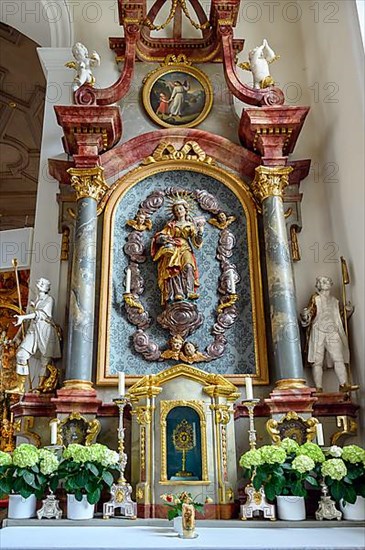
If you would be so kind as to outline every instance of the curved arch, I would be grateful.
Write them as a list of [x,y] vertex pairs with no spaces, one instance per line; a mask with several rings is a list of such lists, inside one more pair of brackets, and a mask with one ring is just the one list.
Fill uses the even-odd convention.
[[[215,161],[233,170],[249,182],[255,177],[255,168],[261,164],[261,157],[247,149],[221,136],[201,130],[192,128],[169,128],[156,130],[139,135],[116,147],[102,155],[102,164],[105,176],[108,180],[120,175],[124,170],[128,170],[153,153],[162,141],[169,141],[177,150],[188,141],[195,141],[209,155],[213,157]],[[57,170],[53,172],[57,180]]]
[[74,40],[74,25],[68,7],[66,0],[59,0],[55,1],[45,0],[12,0],[12,2],[4,3],[0,18],[1,22],[14,28],[35,42],[42,47],[71,47]]

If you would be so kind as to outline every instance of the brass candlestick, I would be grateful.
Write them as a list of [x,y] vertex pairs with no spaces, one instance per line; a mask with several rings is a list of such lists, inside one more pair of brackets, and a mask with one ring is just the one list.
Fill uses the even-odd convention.
[[120,397],[112,401],[118,406],[119,412],[118,441],[119,461],[120,476],[117,483],[114,483],[111,488],[111,500],[103,504],[103,515],[104,519],[108,519],[112,516],[115,516],[115,511],[118,507],[120,510],[120,515],[129,519],[136,519],[137,515],[137,505],[131,498],[132,488],[125,478],[125,470],[128,458],[124,448],[125,430],[123,423],[123,415],[125,406],[131,402],[127,397]]
[[241,403],[247,407],[249,416],[249,431],[248,429],[249,437],[249,444],[251,449],[255,449],[256,447],[256,432],[254,424],[254,409],[256,406],[260,401],[260,399],[256,399],[253,398],[251,399],[242,400],[244,401]]

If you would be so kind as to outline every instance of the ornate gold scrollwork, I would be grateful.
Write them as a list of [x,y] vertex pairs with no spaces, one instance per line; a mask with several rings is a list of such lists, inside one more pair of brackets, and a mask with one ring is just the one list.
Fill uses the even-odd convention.
[[184,160],[200,162],[211,165],[216,164],[212,157],[208,156],[196,141],[187,141],[181,149],[176,149],[174,145],[166,141],[162,141],[155,150],[152,155],[148,156],[142,163],[144,165],[169,160],[178,161],[182,161]]
[[[57,445],[67,445],[74,442],[87,445],[88,446],[94,443],[101,429],[100,421],[96,419],[89,421],[78,412],[73,412],[61,421],[57,418]],[[71,440],[67,440],[67,434],[64,430],[69,430]],[[74,440],[76,435],[77,441]]]
[[102,167],[96,166],[97,167],[84,169],[82,168],[71,168],[67,170],[71,177],[71,186],[75,189],[77,200],[84,198],[91,198],[99,202],[100,202],[108,190],[109,188],[105,181]]
[[332,434],[330,441],[332,445],[336,445],[341,437],[346,437],[353,436],[357,434],[357,429],[358,427],[357,420],[349,416],[345,415],[340,415],[336,417],[336,424],[339,430]]
[[141,314],[145,312],[143,305],[137,300],[133,294],[129,293],[123,293],[123,298],[126,304],[133,308],[137,309],[137,311]]
[[251,186],[251,188],[256,198],[259,202],[263,202],[266,198],[274,196],[282,197],[284,188],[289,184],[289,176],[293,169],[292,167],[275,167],[275,168],[263,166],[258,166],[255,170],[256,174]]
[[293,411],[289,411],[279,421],[274,419],[269,419],[266,424],[266,429],[274,443],[277,444],[286,437],[288,437],[296,440],[298,444],[301,444],[314,439],[316,435],[316,426],[318,423],[318,419],[312,417],[305,420]]

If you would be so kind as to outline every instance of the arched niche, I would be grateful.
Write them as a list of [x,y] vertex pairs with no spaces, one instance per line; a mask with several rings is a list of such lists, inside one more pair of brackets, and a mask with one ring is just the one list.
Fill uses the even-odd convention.
[[[125,225],[126,221],[134,216],[140,204],[153,189],[162,189],[172,185],[189,189],[204,188],[221,198],[223,210],[229,210],[233,203],[238,210],[236,214],[239,220],[235,232],[240,241],[237,260],[241,266],[242,285],[240,291],[241,316],[234,337],[231,331],[227,333],[231,353],[215,361],[198,365],[207,371],[222,374],[236,384],[242,384],[244,375],[251,374],[258,383],[268,383],[265,328],[257,219],[257,207],[248,187],[240,178],[213,163],[184,158],[175,158],[142,164],[126,174],[115,183],[108,195],[103,217],[101,282],[100,287],[97,384],[114,386],[121,363],[127,375],[127,383],[133,383],[146,373],[154,374],[167,367],[172,363],[155,361],[149,362],[134,352],[131,343],[135,328],[126,320],[123,301],[125,270],[127,262],[123,249],[128,232]],[[215,309],[218,303],[216,282],[203,300],[205,288],[216,276],[209,277],[209,265],[204,263],[202,273],[202,302],[209,324],[193,336],[203,347],[209,340],[210,329],[214,322]],[[154,318],[158,313],[159,302],[155,267],[149,257],[140,267],[146,282],[147,294],[140,297]],[[219,232],[209,225],[206,253],[214,260]],[[162,209],[153,215],[153,230],[144,235],[147,256],[152,234],[163,224]],[[167,333],[163,342],[159,328],[153,327],[151,333],[154,339],[160,338],[161,347],[166,346]],[[250,317],[249,325],[242,316],[242,310]],[[247,341],[248,334],[252,335]]]

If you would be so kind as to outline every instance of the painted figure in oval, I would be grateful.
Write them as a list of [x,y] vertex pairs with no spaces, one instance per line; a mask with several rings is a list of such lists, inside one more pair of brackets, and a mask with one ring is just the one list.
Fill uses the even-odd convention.
[[172,201],[171,210],[173,219],[167,223],[163,229],[155,234],[152,241],[151,250],[153,261],[158,262],[158,283],[161,293],[161,304],[187,299],[194,300],[199,297],[197,290],[199,286],[199,273],[193,248],[202,248],[203,242],[203,233],[205,220],[201,218],[195,220],[191,217],[189,201],[182,197],[177,197]]

